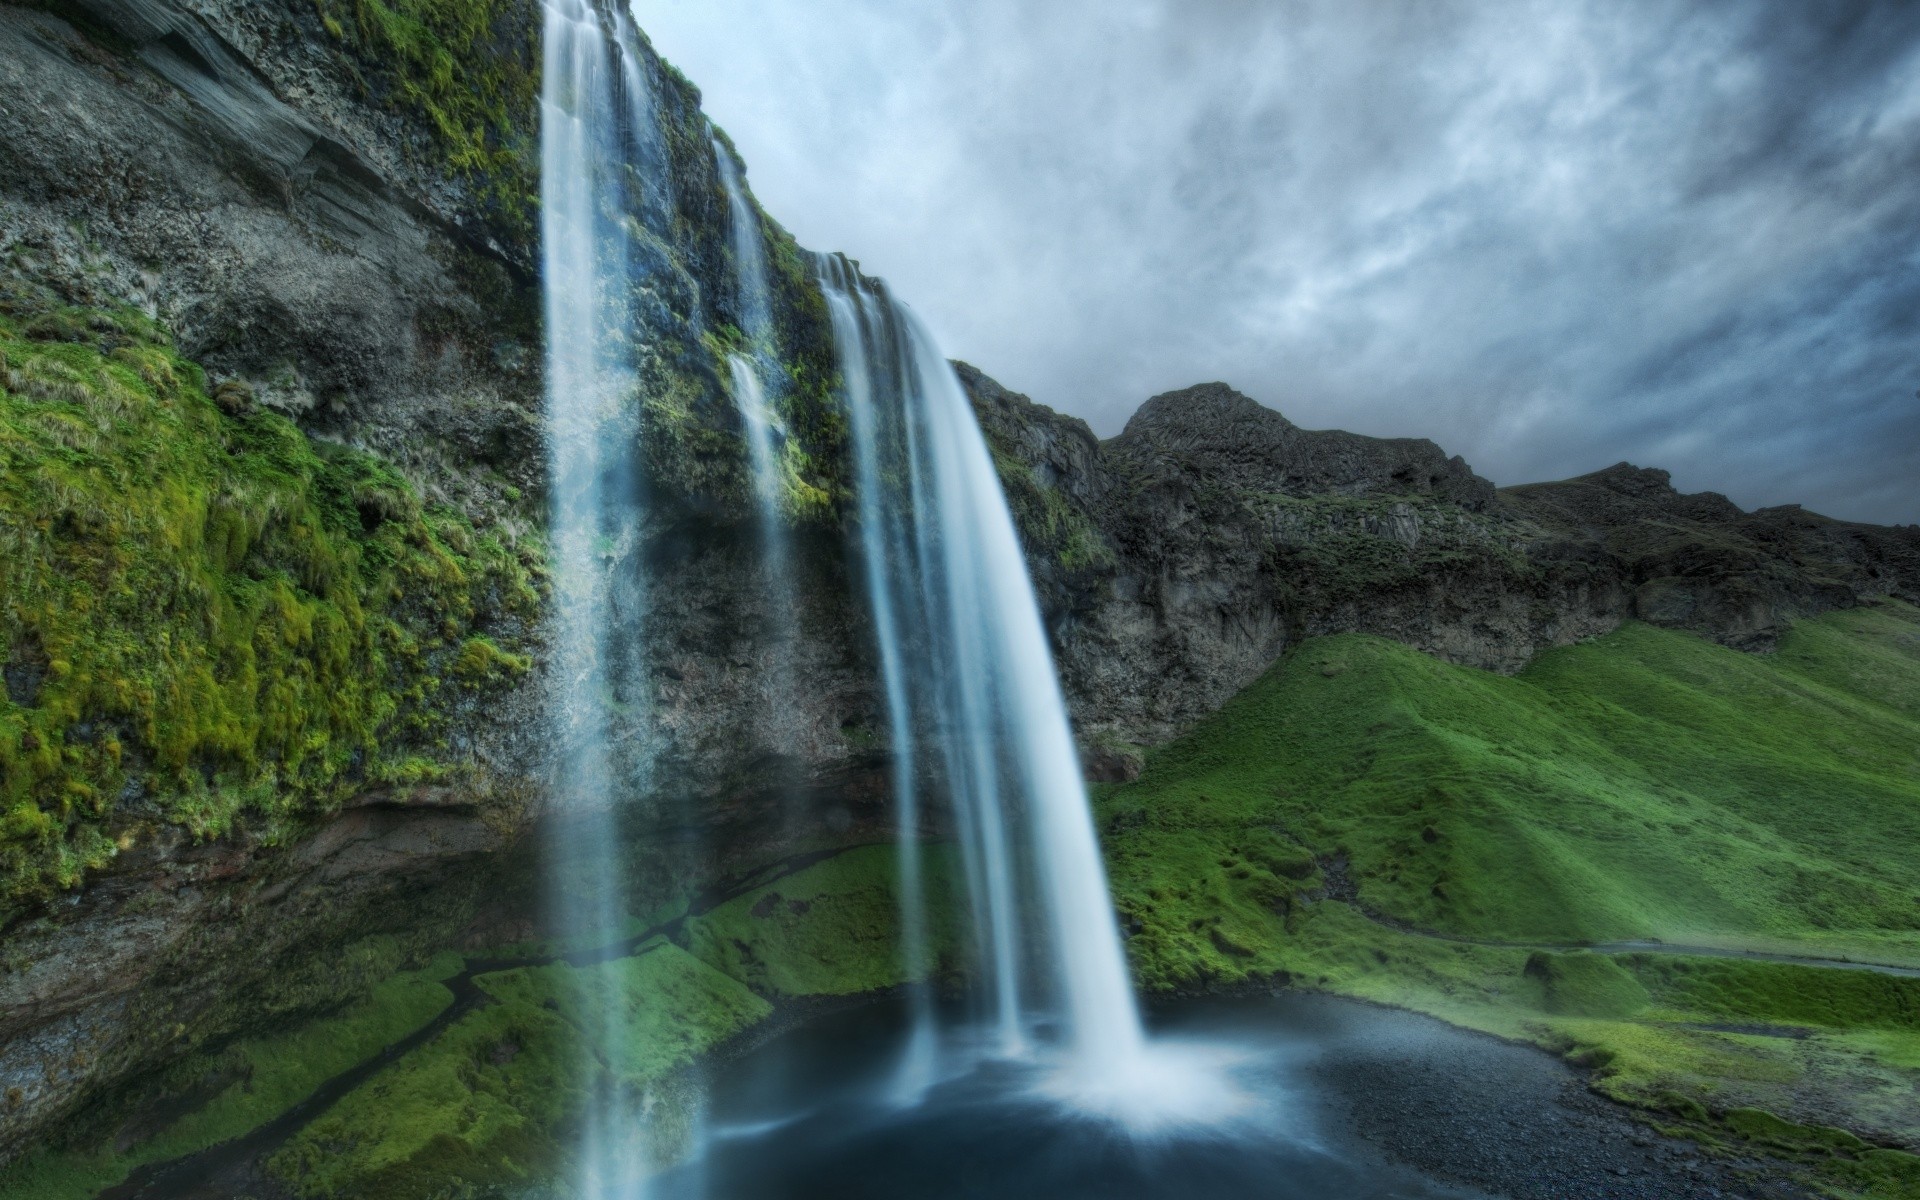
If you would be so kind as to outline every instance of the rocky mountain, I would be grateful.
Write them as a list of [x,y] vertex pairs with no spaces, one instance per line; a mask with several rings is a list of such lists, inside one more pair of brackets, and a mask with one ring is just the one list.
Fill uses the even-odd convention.
[[[0,858],[0,1160],[60,1127],[87,1136],[138,1129],[149,1082],[187,1056],[330,1009],[439,947],[497,948],[536,929],[535,838],[547,775],[545,474],[536,183],[538,0],[390,6],[367,0],[61,0],[0,8]],[[1124,778],[1150,746],[1217,709],[1303,636],[1346,630],[1379,633],[1457,662],[1515,670],[1536,652],[1640,618],[1756,649],[1792,618],[1885,593],[1920,597],[1920,535],[1676,494],[1661,473],[1621,467],[1565,483],[1499,490],[1431,443],[1302,430],[1219,383],[1154,398],[1108,441],[962,367],[1028,549],[1091,767]],[[642,64],[660,108],[670,220],[647,234],[652,282],[632,302],[651,507],[643,536],[655,575],[646,651],[654,708],[625,735],[650,738],[659,785],[632,799],[633,852],[659,895],[771,858],[783,838],[855,843],[886,825],[884,729],[848,516],[844,422],[825,307],[800,248],[763,213],[797,484],[782,506],[796,539],[801,607],[789,671],[759,568],[745,447],[723,360],[734,313],[727,208],[697,90],[650,53]],[[804,696],[768,691],[781,676],[804,681]]]
[[1717,494],[1680,495],[1665,472],[1620,465],[1574,480],[1499,489],[1428,441],[1305,431],[1221,383],[1203,385],[1149,399],[1117,437],[1100,443],[1085,424],[1010,393],[972,367],[961,372],[1002,465],[1028,537],[1079,726],[1096,775],[1125,778],[1137,765],[1138,751],[1187,727],[1257,678],[1291,644],[1322,633],[1361,632],[1386,636],[1462,665],[1515,672],[1541,650],[1601,634],[1630,619],[1686,630],[1744,649],[1765,650],[1793,620],[1885,594],[1912,600],[1920,591],[1920,530],[1844,523],[1789,507],[1745,513]]

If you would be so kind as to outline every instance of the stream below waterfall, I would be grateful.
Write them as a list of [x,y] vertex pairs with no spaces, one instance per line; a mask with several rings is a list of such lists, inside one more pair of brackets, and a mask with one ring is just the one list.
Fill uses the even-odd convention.
[[[1523,1200],[1797,1196],[1804,1193],[1703,1155],[1695,1145],[1659,1136],[1586,1090],[1579,1076],[1553,1058],[1412,1014],[1318,994],[1288,991],[1250,999],[1178,1003],[1155,1013],[1155,1045],[1214,1059],[1220,1080],[1238,1092],[1235,1110],[1194,1125],[1128,1135],[1108,1121],[1080,1116],[1046,1098],[1032,1069],[981,1057],[905,1107],[892,1099],[908,1012],[898,1001],[875,1004],[809,1022],[714,1073],[706,1157],[655,1181],[650,1200],[1194,1200],[1211,1197],[1286,1200],[1444,1200],[1500,1196]],[[948,1062],[965,1058],[965,1033],[947,1040]]]

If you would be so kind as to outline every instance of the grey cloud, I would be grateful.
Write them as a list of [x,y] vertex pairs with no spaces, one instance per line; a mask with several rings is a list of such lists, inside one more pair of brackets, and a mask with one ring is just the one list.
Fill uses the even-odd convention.
[[893,281],[940,332],[950,352],[1111,434],[1149,394],[1221,377],[1304,424],[1434,438],[1503,483],[1570,475],[1624,458],[1672,469],[1679,485],[1725,491],[1747,506],[1793,501],[1859,520],[1920,520],[1920,4],[1787,0],[1507,0],[1503,2],[1270,0],[636,0],[641,26],[706,91],[709,109],[742,147],[760,198],[809,245],[844,249]]

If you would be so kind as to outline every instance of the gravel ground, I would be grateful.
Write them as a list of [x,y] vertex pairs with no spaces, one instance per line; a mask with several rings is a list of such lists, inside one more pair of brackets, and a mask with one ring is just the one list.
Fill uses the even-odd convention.
[[1327,1119],[1389,1160],[1435,1178],[1511,1200],[1675,1200],[1679,1198],[1742,1198],[1746,1200],[1811,1200],[1815,1195],[1778,1164],[1728,1160],[1704,1154],[1694,1142],[1664,1137],[1634,1120],[1624,1109],[1589,1091],[1577,1072],[1545,1053],[1458,1029],[1423,1016],[1320,996],[1296,996],[1277,1001],[1315,1026],[1324,1050],[1306,1072],[1321,1091]]

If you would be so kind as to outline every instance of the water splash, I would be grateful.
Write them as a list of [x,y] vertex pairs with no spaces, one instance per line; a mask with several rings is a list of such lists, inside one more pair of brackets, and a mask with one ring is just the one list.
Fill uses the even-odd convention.
[[[908,309],[838,256],[818,259],[817,269],[834,321],[852,420],[863,551],[896,749],[895,782],[900,794],[903,913],[909,964],[923,962],[927,938],[918,849],[924,781],[931,780],[950,806],[961,844],[991,1026],[1002,1055],[1028,1054],[1042,1026],[1057,1028],[1044,1052],[1060,1059],[1060,1089],[1085,1101],[1151,1092],[1154,1074],[1124,957],[1069,721],[1023,555],[992,459],[963,387],[928,331]],[[925,1042],[933,1017],[916,1015],[914,1042]],[[1022,919],[1037,912],[1037,929]]]

